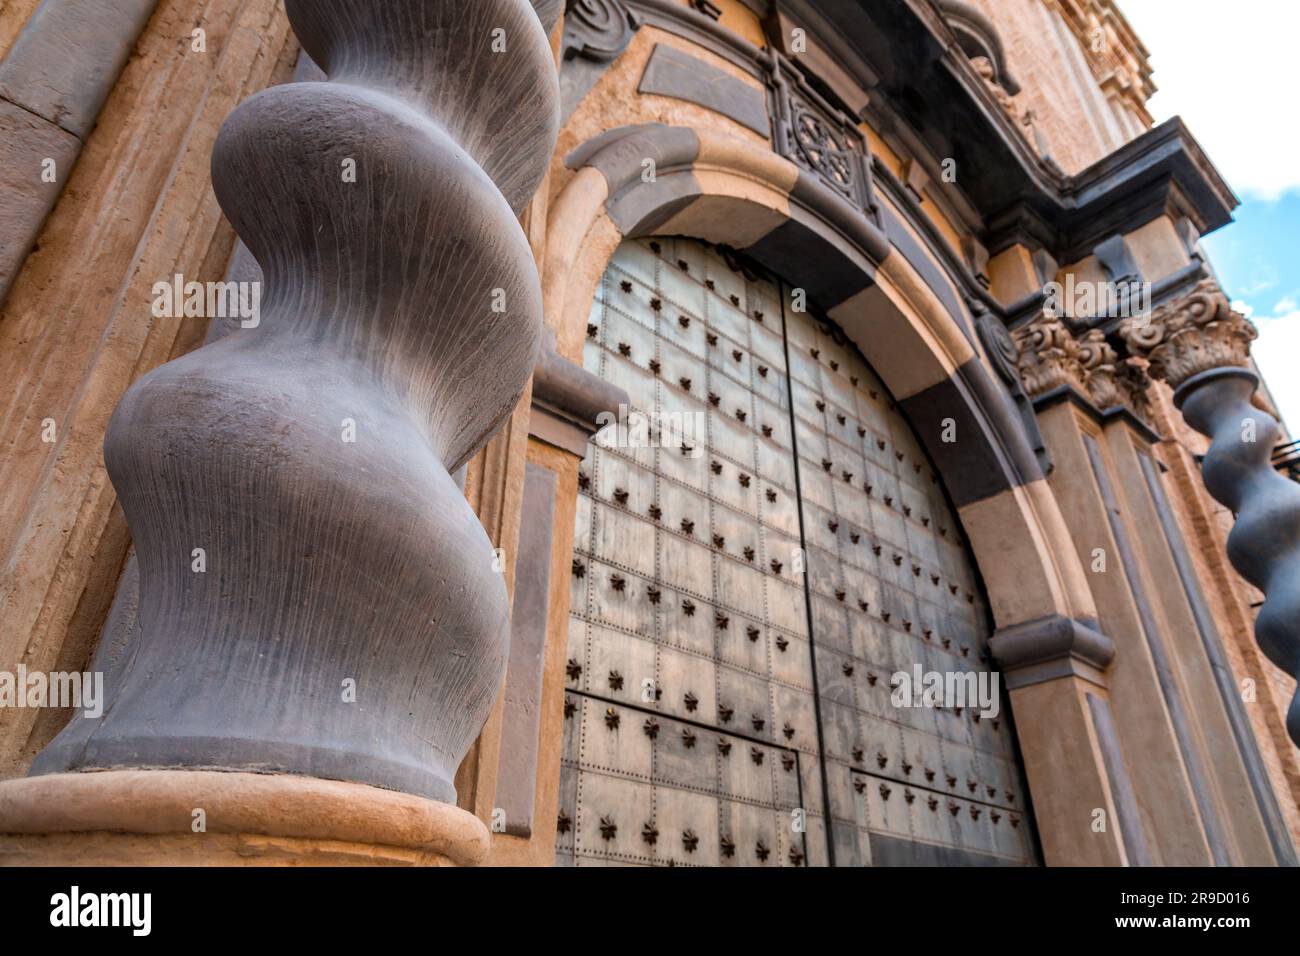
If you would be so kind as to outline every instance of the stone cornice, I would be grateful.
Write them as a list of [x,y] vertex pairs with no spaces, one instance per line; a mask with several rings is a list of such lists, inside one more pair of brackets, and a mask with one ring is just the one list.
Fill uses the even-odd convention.
[[1073,262],[1086,256],[1099,241],[1117,232],[1127,232],[1161,215],[1189,219],[1201,236],[1228,224],[1239,201],[1179,117],[1174,117],[1131,141],[1089,167],[1057,184],[1044,181],[1031,170],[1006,169],[1002,174],[1006,183],[989,187],[1001,192],[1020,187],[1023,191],[990,217],[986,242],[992,254],[1017,242],[1047,248],[1061,262]]
[[[1105,238],[1141,225],[1161,215],[1188,219],[1202,235],[1228,223],[1238,200],[1178,117],[1145,133],[1073,177],[1041,157],[965,53],[935,0],[884,0],[870,6],[845,7],[830,0],[782,0],[782,16],[805,27],[821,58],[834,66],[839,80],[855,83],[870,101],[864,111],[884,134],[897,137],[924,166],[937,163],[936,157],[957,160],[959,183],[946,183],[931,176],[932,187],[993,255],[1016,242],[1047,250],[1059,262],[1075,262]],[[675,0],[624,0],[626,6],[656,25],[693,39],[761,77],[765,53],[712,19]],[[918,95],[925,100],[926,110],[919,114],[914,104]],[[816,72],[816,63],[795,58]]]
[[1087,397],[1072,387],[1063,386],[1034,397],[1033,408],[1038,414],[1063,402],[1068,402],[1098,425],[1104,428],[1113,422],[1122,421],[1144,442],[1154,445],[1166,439],[1148,420],[1141,417],[1128,405],[1118,405],[1104,410],[1100,409]]
[[[973,122],[983,128],[969,131],[987,152],[987,171],[976,156],[961,164],[963,189],[990,222],[984,241],[993,253],[1028,235],[1063,261],[1075,261],[1071,252],[1087,246],[1111,227],[1111,220],[1139,225],[1172,206],[1189,217],[1203,234],[1227,223],[1237,200],[1178,118],[1158,126],[1082,172],[1068,177],[1053,163],[1040,159],[1002,108],[989,112],[991,95],[984,80],[965,57],[951,55],[954,39],[934,0],[896,0],[907,7],[945,52],[916,67],[907,84],[914,90],[934,89],[927,102],[940,105],[932,112],[948,114],[949,123],[935,123],[935,131],[922,130],[928,140],[941,142],[936,155],[952,155],[965,127]],[[1089,234],[1089,223],[1106,218],[1107,225],[1094,236]],[[945,78],[933,68],[941,61],[950,73]],[[888,76],[879,85],[888,90]]]
[[588,441],[601,427],[601,416],[606,413],[617,414],[621,408],[631,404],[626,391],[601,379],[555,352],[554,332],[548,330],[546,340],[534,371],[531,399],[533,417],[530,422],[530,433],[546,442],[568,451],[580,458],[585,455]]

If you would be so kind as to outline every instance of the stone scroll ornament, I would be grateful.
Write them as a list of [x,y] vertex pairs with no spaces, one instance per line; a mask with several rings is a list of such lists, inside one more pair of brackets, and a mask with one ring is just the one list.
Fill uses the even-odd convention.
[[[1156,309],[1149,318],[1126,319],[1120,330],[1131,351],[1149,358],[1152,377],[1164,379],[1175,389],[1174,400],[1190,426],[1213,440],[1202,462],[1204,483],[1213,497],[1236,513],[1236,522],[1228,538],[1228,557],[1243,577],[1266,595],[1256,620],[1256,639],[1268,658],[1292,677],[1300,676],[1300,486],[1271,468],[1271,453],[1281,434],[1277,421],[1250,401],[1260,381],[1248,365],[1249,346],[1257,333],[1249,321],[1233,310],[1213,280],[1203,280],[1190,294]],[[1300,746],[1300,697],[1293,697],[1287,716],[1288,735]]]
[[142,377],[123,398],[107,431],[104,456],[140,556],[140,633],[110,706],[90,734],[67,731],[39,756],[34,773],[111,768],[198,768],[282,772],[358,782],[454,803],[453,775],[494,704],[504,673],[508,596],[490,541],[451,475],[482,447],[517,406],[540,348],[543,310],[536,265],[518,218],[545,174],[558,134],[558,82],[548,36],[562,0],[286,0],[288,16],[303,47],[330,79],[273,87],[245,101],[222,126],[211,164],[219,205],[265,272],[260,325],[231,334]]

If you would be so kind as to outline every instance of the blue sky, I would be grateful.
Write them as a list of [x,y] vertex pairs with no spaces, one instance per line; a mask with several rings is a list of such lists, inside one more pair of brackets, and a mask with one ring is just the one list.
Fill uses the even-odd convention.
[[1300,231],[1300,106],[1300,59],[1294,43],[1300,32],[1300,1],[1279,0],[1118,0],[1119,6],[1150,51],[1158,92],[1148,104],[1157,121],[1179,114],[1242,201],[1232,223],[1202,240],[1226,293],[1261,331],[1252,351],[1293,434],[1300,436]]

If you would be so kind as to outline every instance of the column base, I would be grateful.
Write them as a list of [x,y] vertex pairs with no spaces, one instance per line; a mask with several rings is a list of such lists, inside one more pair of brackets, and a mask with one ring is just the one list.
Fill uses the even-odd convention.
[[188,770],[118,770],[34,776],[0,783],[0,866],[475,866],[486,857],[490,836],[483,822],[463,809],[410,795],[359,784],[299,776]]

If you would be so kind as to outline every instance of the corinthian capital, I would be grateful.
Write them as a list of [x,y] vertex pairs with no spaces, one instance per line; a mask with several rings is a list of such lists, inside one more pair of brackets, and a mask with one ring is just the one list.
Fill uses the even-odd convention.
[[1036,397],[1062,385],[1071,385],[1086,394],[1087,389],[1081,364],[1081,347],[1059,318],[1045,312],[1014,332],[1013,337],[1019,350],[1018,366],[1026,393],[1032,398]]
[[1120,333],[1133,354],[1149,359],[1151,376],[1165,380],[1175,389],[1196,374],[1216,368],[1246,365],[1251,342],[1257,337],[1257,329],[1242,315],[1232,310],[1225,295],[1212,279],[1204,279],[1186,296],[1162,304],[1148,316],[1138,316],[1125,320],[1120,327]]
[[1084,374],[1087,391],[1094,404],[1100,409],[1107,409],[1124,403],[1126,397],[1121,388],[1120,380],[1121,368],[1119,357],[1115,350],[1105,339],[1104,333],[1098,329],[1091,329],[1079,343],[1080,363]]

